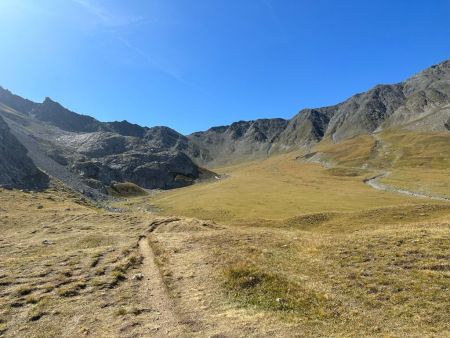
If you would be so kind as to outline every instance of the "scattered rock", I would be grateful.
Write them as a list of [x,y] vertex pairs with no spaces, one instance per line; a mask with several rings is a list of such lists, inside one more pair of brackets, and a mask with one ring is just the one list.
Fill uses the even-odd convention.
[[132,276],[132,280],[141,280],[145,277],[144,276],[142,273],[138,273]]

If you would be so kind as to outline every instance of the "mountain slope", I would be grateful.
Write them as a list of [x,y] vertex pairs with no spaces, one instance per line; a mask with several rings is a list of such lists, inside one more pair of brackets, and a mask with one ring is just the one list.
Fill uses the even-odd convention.
[[[184,152],[193,152],[200,158],[202,154],[198,148],[188,142],[187,138],[173,130],[165,127],[146,128],[125,121],[103,123],[91,117],[75,113],[48,98],[42,103],[35,103],[21,98],[3,89],[0,102],[0,114],[5,120],[21,147],[28,150],[34,162],[52,176],[61,180],[73,188],[97,200],[107,193],[107,187],[117,182],[132,182],[149,189],[169,189],[190,185],[200,178],[212,177],[213,173],[198,167]],[[2,162],[8,162],[6,154],[0,154]],[[28,181],[23,180],[23,185],[29,185]]]
[[214,127],[204,132],[200,132],[194,133],[188,136],[189,141],[198,146],[198,148],[203,150],[203,154],[208,154],[200,158],[192,154],[200,163],[221,164],[241,159],[252,159],[268,155],[274,141],[282,131],[286,128],[288,121],[281,119],[261,119],[253,121],[242,121],[236,122],[228,126],[218,127]]
[[0,186],[8,188],[25,188],[36,189],[45,188],[48,183],[48,177],[36,167],[32,161],[27,155],[27,151],[24,147],[10,131],[8,126],[2,117],[0,117]]
[[[190,140],[207,149],[211,158],[211,164],[224,163],[231,161],[254,158],[258,156],[287,151],[306,146],[308,147],[325,139],[329,139],[336,143],[355,136],[374,133],[383,130],[394,130],[403,129],[423,132],[436,131],[450,131],[450,59],[431,67],[398,84],[388,85],[377,85],[366,92],[354,95],[345,101],[333,106],[311,109],[303,109],[290,120],[277,123],[272,138],[264,138],[255,137],[249,130],[254,121],[244,122],[238,122],[228,126],[212,128],[205,132],[198,132],[189,136]],[[273,123],[259,124],[258,132],[263,135],[273,130]],[[277,118],[265,121],[278,121]]]
[[[335,106],[325,108],[330,119],[323,137],[329,137],[335,142],[358,135],[371,133],[375,131],[390,129],[406,129],[420,131],[443,131],[448,129],[444,126],[450,115],[450,61],[448,60],[440,64],[431,67],[401,83],[393,85],[379,85],[364,93],[355,95],[344,102]],[[411,125],[411,122],[424,118],[433,114],[433,118],[429,118],[426,123]],[[299,118],[300,112],[294,119]]]

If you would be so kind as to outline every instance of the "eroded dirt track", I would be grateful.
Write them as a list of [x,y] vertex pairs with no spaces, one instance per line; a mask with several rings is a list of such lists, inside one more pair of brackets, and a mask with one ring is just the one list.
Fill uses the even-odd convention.
[[149,328],[151,335],[157,337],[173,337],[182,335],[183,331],[183,326],[179,321],[173,310],[173,306],[161,277],[159,270],[154,261],[154,255],[146,237],[142,237],[139,242],[139,246],[140,252],[143,258],[142,269],[143,278],[140,296],[143,301],[151,306],[151,312],[156,315],[153,319],[153,327]]

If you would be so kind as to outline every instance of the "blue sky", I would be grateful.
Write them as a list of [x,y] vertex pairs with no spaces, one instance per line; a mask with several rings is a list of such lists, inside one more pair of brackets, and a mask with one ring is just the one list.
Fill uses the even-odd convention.
[[364,91],[376,84],[397,82],[427,67],[450,57],[450,1],[442,0],[354,0],[127,0],[0,0],[0,85],[37,102],[48,96],[77,112],[90,115],[104,121],[124,119],[147,126],[166,125],[185,133],[242,120],[269,117],[290,118],[302,108],[335,104],[358,92]]

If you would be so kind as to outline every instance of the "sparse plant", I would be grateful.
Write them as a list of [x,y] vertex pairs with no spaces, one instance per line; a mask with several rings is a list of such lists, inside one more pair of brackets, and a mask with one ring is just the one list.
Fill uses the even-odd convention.
[[123,316],[127,314],[127,310],[123,307],[121,307],[115,311],[114,314],[117,316]]
[[32,291],[33,293],[33,288],[32,288],[28,286],[24,285],[25,286],[20,286],[20,287],[16,289],[16,293],[18,296],[22,296],[29,295]]

